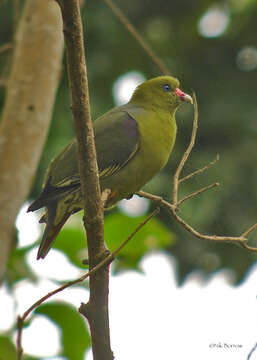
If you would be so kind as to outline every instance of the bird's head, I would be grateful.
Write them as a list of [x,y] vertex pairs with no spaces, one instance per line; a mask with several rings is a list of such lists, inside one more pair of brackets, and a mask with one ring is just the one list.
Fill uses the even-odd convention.
[[170,76],[161,76],[149,80],[139,85],[134,92],[130,101],[130,102],[147,107],[155,108],[159,108],[166,111],[174,112],[179,105],[181,101],[193,103],[191,96],[187,94],[180,90],[179,86],[179,82],[177,79]]

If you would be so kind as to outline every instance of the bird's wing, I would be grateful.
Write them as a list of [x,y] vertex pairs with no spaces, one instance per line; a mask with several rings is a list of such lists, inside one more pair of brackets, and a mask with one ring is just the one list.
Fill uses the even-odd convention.
[[[139,149],[139,133],[137,123],[133,116],[127,112],[122,107],[120,111],[119,108],[112,110],[99,118],[94,123],[94,129],[97,158],[100,178],[104,178],[112,176],[125,166],[133,157]],[[28,210],[33,211],[45,206],[52,201],[58,201],[59,197],[74,191],[80,186],[80,181],[77,157],[77,143],[75,139],[50,163],[42,193],[39,196],[31,205]]]
[[[96,152],[100,178],[105,178],[114,174],[122,168],[129,162],[139,149],[139,132],[137,122],[133,116],[125,110],[125,107],[123,107],[114,109],[97,119],[94,123],[94,129]],[[51,184],[58,187],[64,187],[68,185],[74,185],[80,181],[77,160],[77,143],[75,139],[70,144],[52,163],[48,172],[47,178],[51,177]]]
[[94,124],[96,151],[100,178],[105,178],[113,175],[121,169],[132,159],[139,149],[139,132],[137,122],[130,114],[125,111],[115,111],[110,114],[110,118],[106,122],[104,117],[99,118]]

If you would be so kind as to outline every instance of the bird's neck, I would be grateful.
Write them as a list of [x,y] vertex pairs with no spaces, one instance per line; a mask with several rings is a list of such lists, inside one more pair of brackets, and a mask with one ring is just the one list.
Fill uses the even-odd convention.
[[150,98],[152,99],[147,99],[143,96],[145,95],[136,96],[136,94],[134,94],[129,102],[131,105],[143,108],[147,111],[155,112],[156,113],[163,117],[164,116],[165,118],[169,117],[174,117],[176,112],[177,108],[173,109],[167,102],[167,104],[163,103],[160,106],[159,100],[154,97]]
[[149,94],[143,94],[145,93],[135,91],[130,101],[132,104],[143,107],[148,110],[152,110],[157,111],[160,106],[159,102],[157,98],[153,96],[149,96]]

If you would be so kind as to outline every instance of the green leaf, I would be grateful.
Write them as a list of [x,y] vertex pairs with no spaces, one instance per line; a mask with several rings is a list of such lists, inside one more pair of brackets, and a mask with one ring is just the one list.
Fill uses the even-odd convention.
[[17,360],[16,348],[15,346],[10,339],[6,336],[0,336],[0,360]]
[[[136,267],[138,263],[145,253],[153,250],[166,248],[174,243],[174,236],[166,226],[156,218],[152,218],[144,227],[139,230],[136,234],[120,252],[118,255],[122,260],[123,265],[130,267]],[[119,247],[121,244],[135,229],[145,218],[145,216],[137,217],[129,217],[121,213],[114,213],[105,218],[105,240],[110,250],[112,251]]]
[[[170,246],[174,243],[174,236],[166,226],[161,221],[156,218],[152,218],[134,237],[122,250],[118,256],[121,261],[119,265],[123,267],[130,267],[135,268],[140,260],[147,251],[151,251],[155,249],[164,249]],[[121,244],[145,218],[144,216],[138,217],[130,217],[120,212],[116,212],[105,216],[105,239],[109,249],[112,251],[121,245]],[[85,235],[83,228],[75,228],[67,227],[61,231],[54,245],[55,248],[64,252],[72,263],[77,266],[84,269],[85,267],[81,262],[86,258],[85,251],[86,244]]]
[[65,253],[72,263],[79,267],[84,269],[86,267],[82,264],[82,260],[87,256],[82,257],[85,252],[86,242],[85,237],[85,233],[83,230],[75,228],[64,228],[60,233],[58,236],[57,240],[55,242],[53,247],[62,251]]
[[81,316],[72,306],[66,303],[62,302],[57,302],[53,303],[44,304],[38,308],[35,312],[39,314],[44,314],[54,322],[60,327],[62,332],[62,336],[63,350],[62,355],[67,357],[70,360],[83,360],[85,352],[90,346],[90,338],[86,324],[85,320]]

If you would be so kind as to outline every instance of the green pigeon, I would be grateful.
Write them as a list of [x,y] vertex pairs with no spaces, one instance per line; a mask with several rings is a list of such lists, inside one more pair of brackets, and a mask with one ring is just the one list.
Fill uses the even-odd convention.
[[[168,160],[175,142],[177,129],[175,118],[175,113],[181,101],[192,103],[192,98],[180,90],[178,80],[170,76],[160,76],[144,82],[137,87],[128,103],[112,109],[95,120],[93,124],[101,190],[110,189],[111,193],[105,206],[107,209],[115,205],[119,200],[130,197],[138,191],[164,167]],[[28,211],[35,211],[45,206],[46,211],[40,221],[46,224],[42,240],[37,255],[37,259],[44,258],[50,250],[53,242],[64,224],[71,215],[82,209],[83,205],[77,156],[77,142],[74,138],[65,149],[52,160],[48,169],[42,191],[38,198],[29,206]]]

